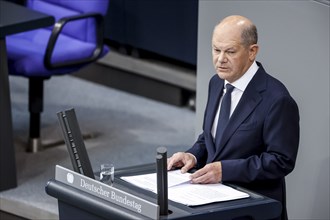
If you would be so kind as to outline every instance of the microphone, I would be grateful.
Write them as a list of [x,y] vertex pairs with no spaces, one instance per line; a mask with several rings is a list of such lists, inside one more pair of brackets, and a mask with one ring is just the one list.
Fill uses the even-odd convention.
[[160,215],[168,215],[168,187],[167,166],[167,149],[164,147],[158,147],[157,150],[156,160],[157,166],[157,198],[158,204],[160,207]]

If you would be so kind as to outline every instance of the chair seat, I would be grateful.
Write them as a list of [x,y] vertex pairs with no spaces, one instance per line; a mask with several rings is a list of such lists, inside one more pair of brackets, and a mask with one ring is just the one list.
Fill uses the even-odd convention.
[[29,87],[28,96],[28,107],[30,114],[29,143],[27,151],[32,152],[37,152],[43,147],[40,136],[41,118],[41,114],[43,111],[44,81],[55,75],[71,74],[102,57],[109,51],[109,48],[103,44],[104,16],[107,11],[109,1],[105,0],[82,1],[74,0],[26,0],[26,6],[31,9],[51,15],[55,18],[55,25],[40,29],[13,35],[7,36],[6,41],[8,65],[9,74],[28,78]]
[[[49,77],[53,75],[59,75],[69,73],[82,67],[83,66],[69,68],[65,68],[53,70],[49,70],[44,67],[44,57],[47,45],[47,42],[43,39],[49,39],[52,30],[46,29],[39,29],[37,30],[31,31],[14,35],[8,36],[6,40],[10,73],[14,75],[22,75],[28,77],[34,76]],[[57,40],[52,57],[52,62],[64,62],[85,58],[91,56],[95,48],[95,44],[78,40],[66,35],[61,34]],[[109,51],[108,47],[104,46],[102,56]]]

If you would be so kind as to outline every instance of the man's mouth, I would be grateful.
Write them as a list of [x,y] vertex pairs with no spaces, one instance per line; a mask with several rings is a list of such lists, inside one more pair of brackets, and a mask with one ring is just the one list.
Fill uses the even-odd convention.
[[228,69],[228,67],[218,67],[217,69],[221,71],[229,70]]

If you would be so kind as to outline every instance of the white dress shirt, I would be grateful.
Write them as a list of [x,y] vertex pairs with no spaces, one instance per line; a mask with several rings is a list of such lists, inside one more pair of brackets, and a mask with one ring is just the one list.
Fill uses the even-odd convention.
[[[235,109],[241,97],[247,86],[259,68],[255,61],[252,64],[245,74],[242,75],[239,79],[232,83],[230,84],[235,87],[231,94],[231,105],[230,116],[231,116]],[[211,132],[214,140],[216,133],[217,127],[220,110],[222,101],[224,95],[222,95],[219,104],[216,115],[215,116]],[[224,84],[223,94],[227,93],[226,92],[226,84],[230,82],[225,80],[225,86]]]

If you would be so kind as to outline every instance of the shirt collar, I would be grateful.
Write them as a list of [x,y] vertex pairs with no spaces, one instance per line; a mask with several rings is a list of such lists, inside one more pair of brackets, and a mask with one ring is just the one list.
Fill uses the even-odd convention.
[[[252,79],[255,74],[257,71],[259,67],[256,62],[257,61],[254,61],[247,71],[237,80],[235,82],[231,83],[235,88],[241,90],[243,92],[244,92],[247,86]],[[225,86],[228,82],[229,83],[226,79],[225,82]]]

